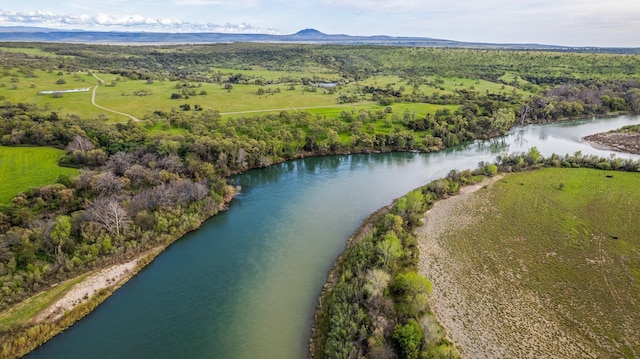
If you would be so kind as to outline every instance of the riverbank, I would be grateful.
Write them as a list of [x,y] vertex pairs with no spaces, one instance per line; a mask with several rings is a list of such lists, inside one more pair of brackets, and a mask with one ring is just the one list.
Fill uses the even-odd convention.
[[[451,234],[474,226],[483,217],[477,213],[485,213],[494,210],[487,207],[487,191],[501,177],[495,177],[480,184],[463,189],[460,194],[438,202],[425,214],[423,226],[416,230],[420,251],[419,272],[433,282],[433,291],[429,303],[438,321],[447,330],[447,337],[458,350],[463,358],[518,358],[555,353],[561,357],[576,357],[583,351],[556,324],[539,315],[544,305],[539,299],[516,286],[509,285],[508,281],[517,281],[513,273],[505,273],[510,279],[488,275],[487,270],[479,270],[453,253],[449,243]],[[450,223],[457,223],[454,229]]]
[[[438,320],[447,329],[447,335],[463,357],[476,358],[494,357],[507,358],[540,357],[637,357],[637,282],[631,277],[621,274],[635,271],[634,266],[625,258],[637,256],[637,224],[632,220],[637,212],[637,192],[632,192],[638,176],[634,173],[601,171],[592,169],[553,168],[507,175],[502,179],[438,202],[424,215],[425,225],[416,231],[420,250],[419,271],[433,282],[433,289],[430,305]],[[580,191],[584,183],[589,183],[589,191]],[[616,219],[628,218],[622,226]],[[629,200],[612,200],[625,197]]]
[[[446,234],[452,230],[450,223],[456,223],[456,229],[467,227],[474,218],[466,212],[472,205],[482,209],[481,201],[475,199],[471,196],[476,192],[493,184],[504,176],[498,176],[484,180],[478,184],[465,187],[461,189],[459,194],[436,202],[430,210],[425,213],[423,225],[415,230],[417,238],[420,257],[418,269],[419,273],[432,280],[433,288],[429,303],[439,323],[446,329],[446,336],[454,345],[463,357],[477,358],[484,357],[496,357],[504,358],[507,353],[505,347],[490,331],[483,334],[478,332],[488,329],[484,325],[481,330],[469,326],[468,318],[476,314],[479,320],[488,320],[487,313],[479,313],[483,310],[467,299],[465,289],[459,285],[460,279],[455,273],[457,264],[452,262],[447,250],[441,245],[441,241]],[[468,204],[473,200],[473,205]]]
[[600,133],[587,136],[583,138],[584,141],[596,149],[602,149],[635,154],[640,154],[640,133],[622,132],[612,131],[610,132]]
[[61,298],[41,312],[32,319],[32,323],[37,323],[45,321],[54,321],[59,319],[67,312],[71,311],[77,306],[88,301],[100,291],[110,290],[112,291],[121,286],[132,277],[135,272],[139,271],[138,265],[146,257],[151,256],[155,257],[156,253],[161,252],[162,248],[158,247],[144,253],[133,260],[122,264],[118,264],[96,271],[84,280],[72,286],[70,290]]
[[194,227],[186,227],[172,233],[163,235],[164,239],[163,244],[142,252],[134,257],[106,267],[93,270],[90,274],[85,273],[57,284],[23,301],[14,307],[0,314],[0,318],[10,316],[20,307],[28,307],[45,296],[48,291],[53,291],[58,287],[69,287],[49,299],[49,303],[36,312],[21,324],[15,325],[16,329],[3,334],[0,358],[22,357],[32,351],[69,327],[87,315],[156,258],[161,253],[173,243],[188,233],[200,227],[205,221],[218,213],[227,209],[229,204],[240,189],[230,187],[229,194],[213,211],[201,213],[200,222]]

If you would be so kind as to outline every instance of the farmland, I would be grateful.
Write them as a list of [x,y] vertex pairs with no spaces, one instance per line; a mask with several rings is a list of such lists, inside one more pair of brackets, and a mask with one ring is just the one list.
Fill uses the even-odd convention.
[[58,166],[57,161],[64,153],[64,151],[52,148],[38,147],[10,147],[0,146],[0,182],[2,185],[0,188],[0,206],[9,203],[11,199],[21,191],[25,191],[32,187],[36,187],[54,182],[58,176],[63,174],[74,175],[78,170]]

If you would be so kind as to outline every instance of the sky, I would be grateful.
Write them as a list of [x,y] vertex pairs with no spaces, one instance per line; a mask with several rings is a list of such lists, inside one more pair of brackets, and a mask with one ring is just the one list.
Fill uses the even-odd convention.
[[39,26],[53,28],[116,31],[216,32],[291,34],[306,28],[313,28],[329,34],[411,36],[474,42],[505,43],[531,43],[573,46],[640,47],[640,0],[397,0],[54,0],[12,0],[0,2],[0,26]]

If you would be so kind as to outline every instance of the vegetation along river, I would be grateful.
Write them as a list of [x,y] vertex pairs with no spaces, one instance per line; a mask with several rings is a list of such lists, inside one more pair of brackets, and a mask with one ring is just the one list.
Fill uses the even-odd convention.
[[592,148],[580,139],[585,135],[640,123],[640,117],[619,116],[612,118],[513,129],[507,136],[484,142],[474,142],[438,153],[426,154],[400,153],[309,158],[251,171],[234,178],[243,189],[228,211],[209,220],[199,229],[179,240],[87,317],[28,356],[32,358],[301,358],[307,357],[307,343],[317,296],[335,259],[345,247],[346,240],[369,214],[414,188],[446,175],[452,169],[475,168],[479,161],[492,161],[501,152],[523,152],[535,145],[543,155],[580,152],[607,157],[612,153]]

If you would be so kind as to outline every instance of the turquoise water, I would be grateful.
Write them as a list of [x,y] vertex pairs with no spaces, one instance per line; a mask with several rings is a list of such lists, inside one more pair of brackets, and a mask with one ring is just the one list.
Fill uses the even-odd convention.
[[640,122],[640,117],[622,117],[584,121],[561,125],[531,126],[514,129],[508,136],[490,141],[476,142],[434,154],[401,153],[310,158],[250,171],[234,179],[243,189],[227,211],[205,222],[202,227],[179,240],[87,317],[28,356],[34,358],[301,358],[307,357],[307,345],[316,298],[335,259],[345,247],[346,240],[369,214],[414,188],[445,175],[452,169],[474,168],[479,161],[491,161],[501,152],[522,152],[535,145],[543,155],[577,152],[609,156],[611,152],[597,150],[580,141],[581,136]]

